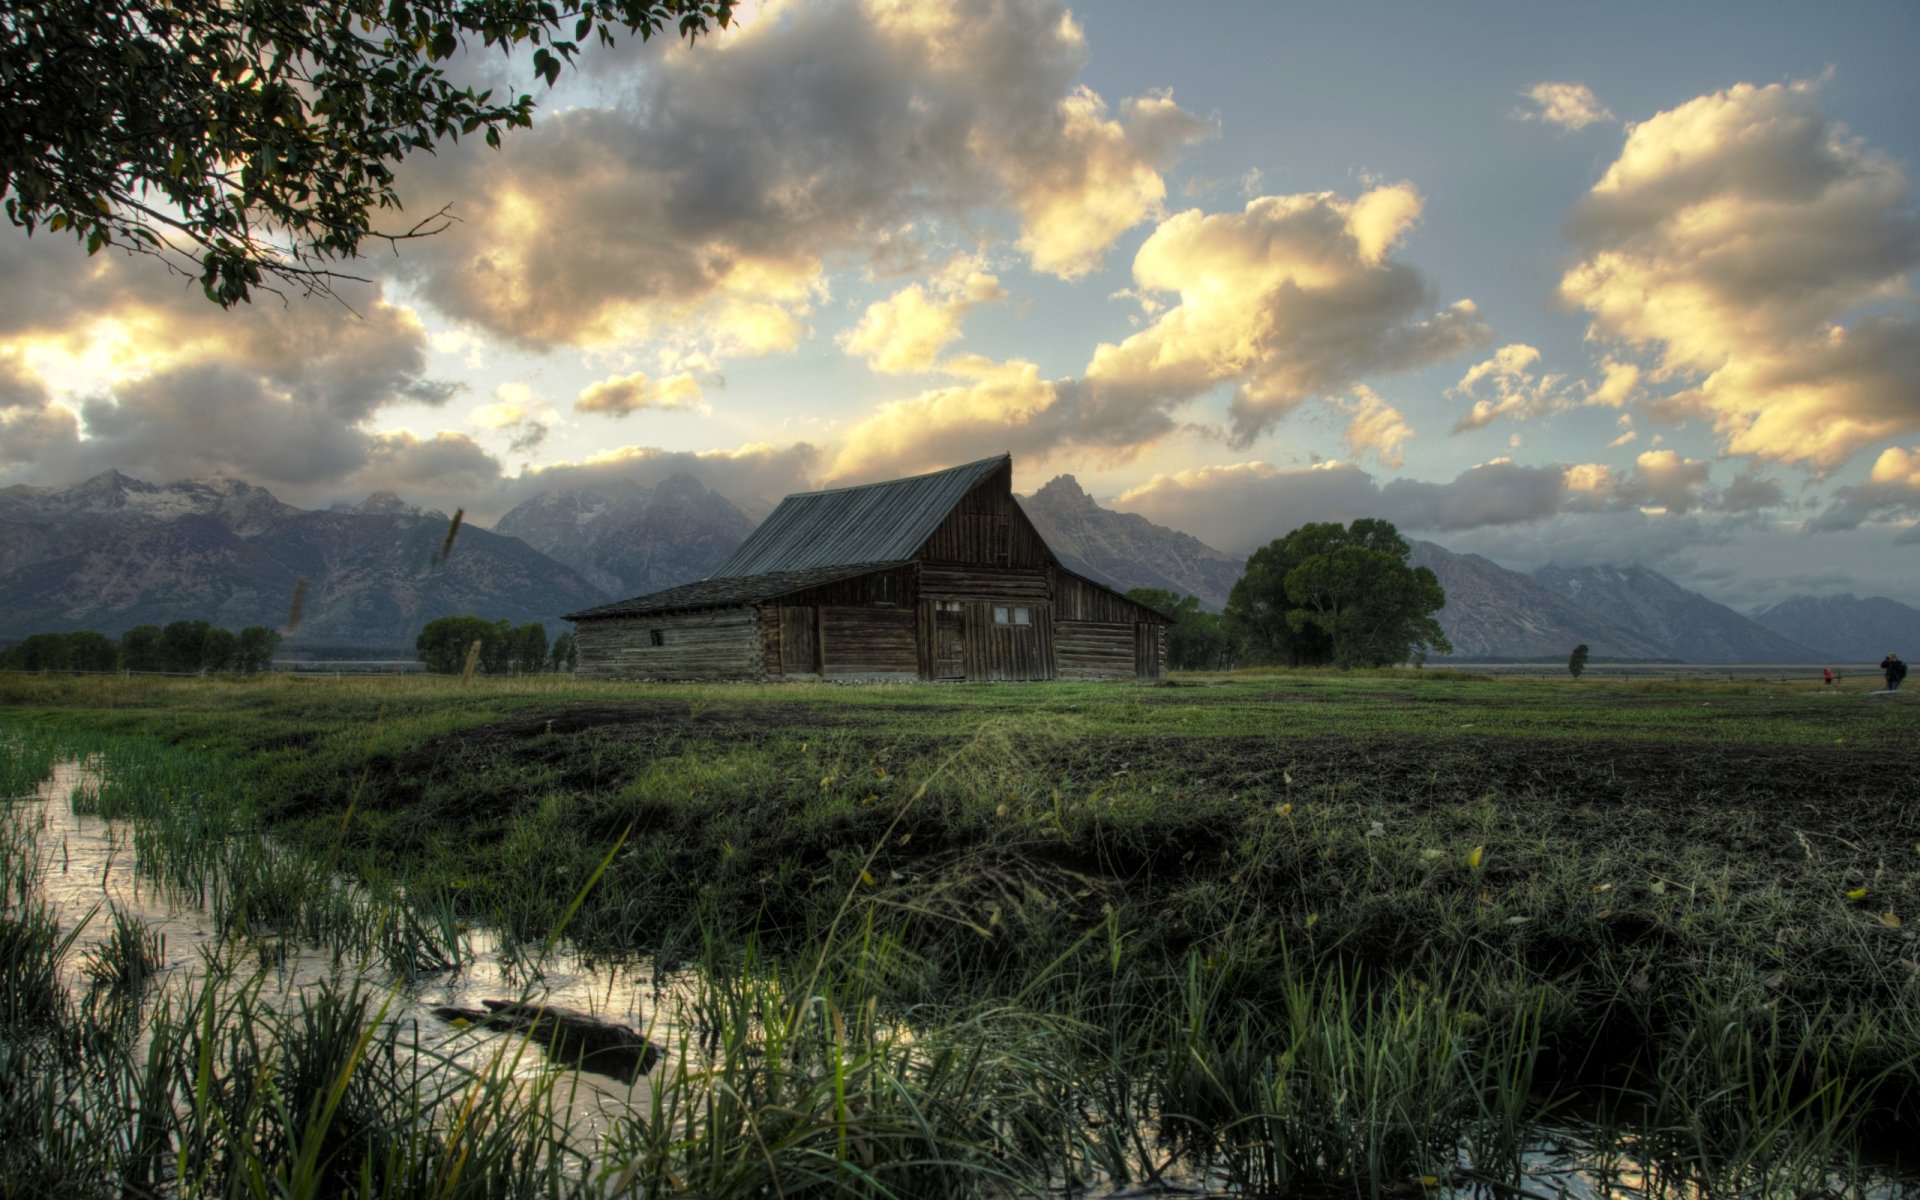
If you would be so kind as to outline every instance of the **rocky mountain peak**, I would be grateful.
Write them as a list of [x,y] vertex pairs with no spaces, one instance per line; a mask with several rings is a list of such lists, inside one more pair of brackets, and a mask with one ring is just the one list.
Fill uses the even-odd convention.
[[1061,511],[1080,510],[1093,510],[1099,508],[1094,500],[1078,483],[1072,474],[1063,474],[1055,477],[1033,494],[1033,498],[1045,506]]
[[423,510],[406,502],[394,492],[389,490],[379,490],[372,493],[359,503],[349,507],[346,511],[362,514],[375,515],[393,514],[406,515],[423,515]]

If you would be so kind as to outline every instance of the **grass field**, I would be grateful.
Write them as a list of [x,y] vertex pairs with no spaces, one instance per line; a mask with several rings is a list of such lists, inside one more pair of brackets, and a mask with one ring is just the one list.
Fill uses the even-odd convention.
[[[538,955],[559,932],[588,953],[697,964],[706,972],[698,1062],[627,1128],[542,1187],[590,1177],[648,1195],[969,1194],[1171,1175],[1255,1194],[1388,1194],[1516,1180],[1542,1129],[1575,1126],[1656,1173],[1645,1187],[1762,1195],[1879,1186],[1916,1166],[1890,1160],[1920,1121],[1920,706],[1815,684],[1501,680],[1434,672],[1193,675],[1164,686],[626,686],[440,679],[169,681],[0,677],[0,735],[11,741],[8,794],[22,792],[55,758],[99,755],[106,781],[85,803],[136,822],[143,869],[203,896],[233,937],[348,942],[402,979],[459,968],[459,928],[484,923]],[[29,870],[8,894],[9,962],[45,962],[60,935],[32,923]],[[9,1002],[11,1029],[60,1007],[24,983]],[[139,930],[115,938],[137,960]]]

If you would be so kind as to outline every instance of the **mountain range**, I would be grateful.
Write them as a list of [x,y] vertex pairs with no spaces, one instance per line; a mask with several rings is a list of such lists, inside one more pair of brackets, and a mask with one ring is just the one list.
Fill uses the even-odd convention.
[[1700,663],[1813,663],[1823,655],[1637,564],[1577,567],[1545,566],[1533,572],[1532,579],[1585,609],[1666,647],[1674,659]]
[[1193,536],[1151,523],[1139,515],[1101,509],[1071,475],[1061,475],[1019,502],[1043,538],[1067,568],[1125,591],[1137,587],[1158,588],[1196,597],[1209,609],[1222,609],[1244,568],[1244,559],[1214,549]]
[[731,555],[756,525],[729,500],[687,475],[676,475],[650,487],[638,484],[542,493],[513,508],[494,524],[494,532],[517,539],[572,568],[612,598],[641,595],[703,578]]
[[[700,579],[728,557],[755,525],[738,505],[692,478],[542,493],[509,511],[489,530],[465,524],[445,555],[450,519],[385,492],[329,510],[302,510],[238,479],[211,479],[156,485],[110,471],[70,487],[0,488],[0,642],[43,631],[90,629],[114,635],[134,625],[202,618],[233,629],[256,623],[285,629],[295,587],[308,581],[297,634],[286,647],[354,646],[404,653],[425,621],[458,612],[542,623],[558,633],[563,613]],[[1876,661],[1887,649],[1920,646],[1920,611],[1884,598],[1798,597],[1743,616],[1642,566],[1545,566],[1530,576],[1429,542],[1415,542],[1411,562],[1434,570],[1449,598],[1438,617],[1460,659],[1560,659],[1581,643],[1595,659],[1805,663]],[[1071,475],[1062,475],[1020,502],[1043,536],[1068,568],[1121,589],[1152,587],[1198,597],[1210,610],[1224,607],[1244,560],[1138,516],[1101,508]]]
[[358,505],[319,512],[283,504],[265,490],[231,478],[156,485],[110,471],[71,488],[0,488],[0,637],[17,638],[34,632],[90,629],[115,635],[137,625],[201,618],[235,630],[251,624],[288,628],[296,586],[307,580],[297,631],[302,645],[354,645],[408,650],[421,625],[437,616],[473,611],[518,623],[536,619],[557,630],[561,614],[604,600],[602,589],[519,540],[474,527],[459,528],[452,553],[442,555],[450,528],[448,515],[409,506],[390,494],[377,494]]
[[1813,648],[1837,662],[1878,662],[1890,649],[1907,657],[1920,656],[1920,610],[1883,597],[1858,599],[1850,594],[1825,597],[1796,596],[1782,602],[1754,610],[1750,619],[1780,635]]
[[1523,574],[1503,568],[1482,556],[1456,554],[1432,542],[1414,541],[1409,563],[1432,569],[1444,588],[1447,603],[1436,616],[1459,658],[1565,658],[1576,645],[1585,644],[1594,659],[1657,659],[1674,657],[1669,648],[1588,610]]

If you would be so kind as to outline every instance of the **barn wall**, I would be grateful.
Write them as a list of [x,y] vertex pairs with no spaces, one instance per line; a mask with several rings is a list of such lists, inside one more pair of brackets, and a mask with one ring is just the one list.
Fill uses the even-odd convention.
[[[765,674],[759,615],[749,606],[691,612],[588,619],[577,622],[578,659],[575,676],[590,679],[759,679]],[[651,633],[656,630],[661,632],[663,645],[652,645]]]
[[825,677],[841,679],[908,680],[918,677],[918,661],[913,610],[830,607],[819,609],[821,651]]
[[1059,678],[1072,680],[1132,679],[1136,677],[1136,632],[1134,623],[1071,621],[1062,620],[1055,625],[1055,637]]
[[924,563],[946,563],[1037,570],[1044,567],[1049,558],[1046,546],[1011,494],[1011,465],[999,469],[975,486],[959,503],[929,537],[917,557]]
[[1158,619],[1158,614],[1102,586],[1095,584],[1055,565],[1048,571],[1059,620],[1130,624],[1144,620]]

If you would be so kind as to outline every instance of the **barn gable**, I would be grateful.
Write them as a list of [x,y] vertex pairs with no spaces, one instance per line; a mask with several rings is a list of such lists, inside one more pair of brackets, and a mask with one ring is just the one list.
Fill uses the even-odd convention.
[[714,575],[702,581],[576,613],[581,676],[608,678],[730,678],[959,679],[1156,678],[1165,673],[1165,617],[1061,566],[1011,494],[1012,458],[1004,455],[918,477],[789,496]]

